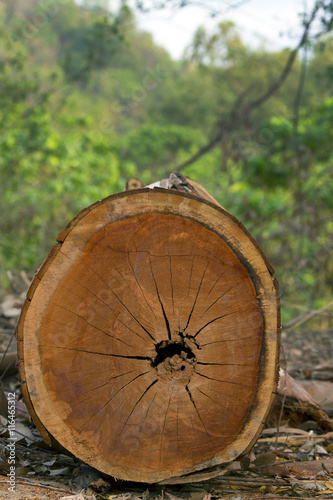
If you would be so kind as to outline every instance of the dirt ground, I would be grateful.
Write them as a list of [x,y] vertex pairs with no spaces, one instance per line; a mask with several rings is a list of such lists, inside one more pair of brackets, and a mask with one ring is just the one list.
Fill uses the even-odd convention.
[[286,365],[289,373],[296,378],[307,378],[309,371],[312,372],[316,366],[333,361],[333,330],[317,331],[312,331],[305,328],[300,330],[286,331],[282,331],[282,341],[281,366]]

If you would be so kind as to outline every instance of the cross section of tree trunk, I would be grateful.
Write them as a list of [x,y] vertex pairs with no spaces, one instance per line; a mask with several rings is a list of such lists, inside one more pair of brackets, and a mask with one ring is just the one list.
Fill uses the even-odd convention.
[[18,327],[19,365],[24,397],[36,424],[47,442],[52,436],[73,454],[97,469],[118,478],[152,483],[177,477],[233,460],[252,446],[261,430],[276,390],[279,343],[279,298],[272,268],[257,244],[239,221],[219,206],[193,195],[160,188],[144,188],[110,196],[82,211],[58,237],[58,242],[38,272],[30,288]]

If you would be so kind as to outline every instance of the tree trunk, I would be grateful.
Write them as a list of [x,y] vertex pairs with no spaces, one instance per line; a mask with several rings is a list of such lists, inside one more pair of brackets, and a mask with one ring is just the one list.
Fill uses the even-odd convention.
[[18,327],[19,360],[23,394],[34,421],[47,442],[53,437],[76,456],[97,469],[118,478],[152,483],[177,477],[231,461],[250,448],[257,439],[271,405],[276,387],[279,346],[279,297],[276,279],[272,279],[273,270],[257,244],[239,221],[219,206],[196,196],[171,189],[145,188],[113,195],[83,210],[58,237],[58,242],[37,273],[28,293]]

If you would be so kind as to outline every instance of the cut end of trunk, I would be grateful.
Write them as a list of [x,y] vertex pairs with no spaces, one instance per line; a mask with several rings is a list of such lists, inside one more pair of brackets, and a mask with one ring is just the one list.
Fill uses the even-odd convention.
[[155,482],[190,473],[233,460],[254,443],[268,413],[276,386],[279,343],[279,318],[278,293],[262,251],[236,219],[221,208],[194,196],[162,189],[139,189],[108,197],[79,215],[63,232],[59,247],[46,261],[33,282],[27,303],[19,323],[19,352],[24,390],[39,429],[46,430],[66,448],[91,466],[116,477],[134,481]]

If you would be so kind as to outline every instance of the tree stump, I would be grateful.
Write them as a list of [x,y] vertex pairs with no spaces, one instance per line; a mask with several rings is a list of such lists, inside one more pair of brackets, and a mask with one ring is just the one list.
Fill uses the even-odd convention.
[[120,479],[153,483],[188,474],[231,461],[247,451],[257,439],[271,405],[276,387],[279,347],[279,297],[276,279],[272,278],[273,270],[258,245],[238,220],[216,204],[193,195],[162,188],[144,188],[113,195],[83,210],[58,237],[57,243],[33,280],[18,325],[19,365],[24,398],[38,428],[47,442],[53,437],[74,455],[103,472]]

